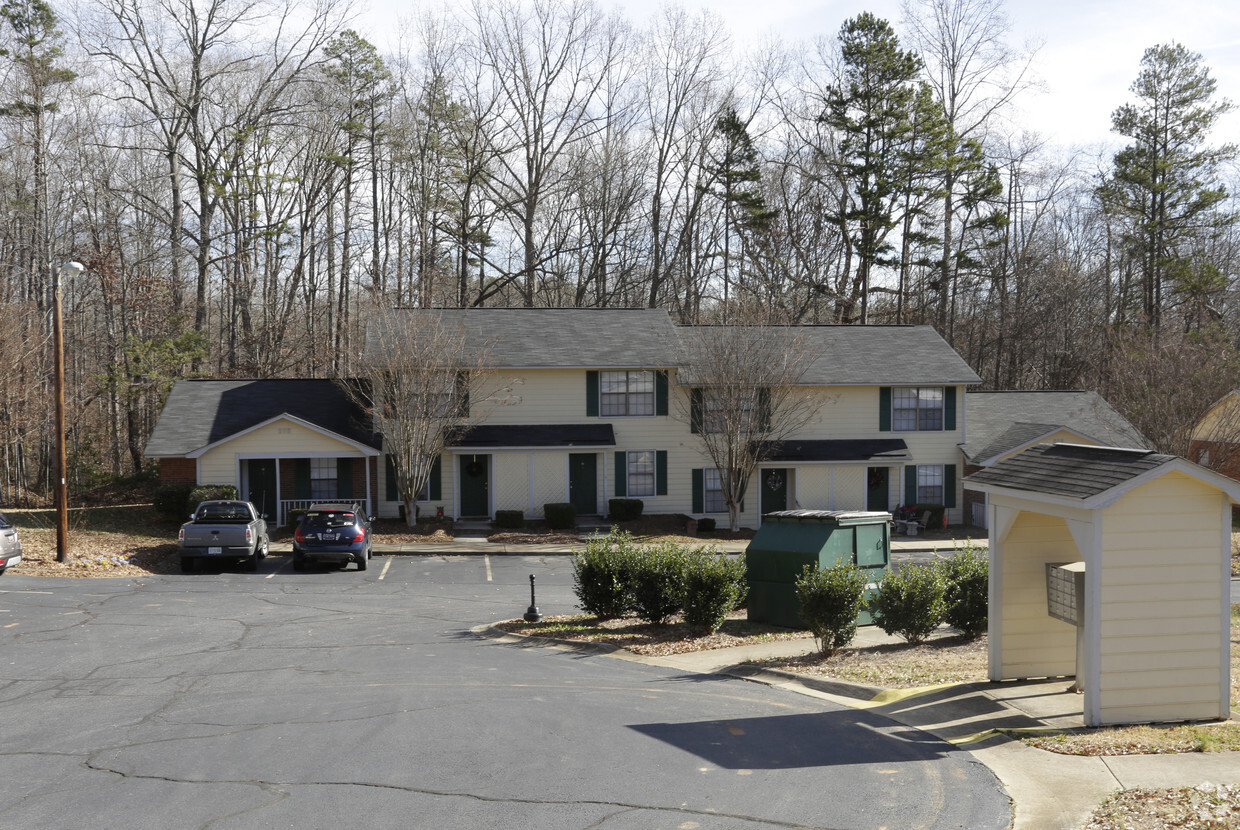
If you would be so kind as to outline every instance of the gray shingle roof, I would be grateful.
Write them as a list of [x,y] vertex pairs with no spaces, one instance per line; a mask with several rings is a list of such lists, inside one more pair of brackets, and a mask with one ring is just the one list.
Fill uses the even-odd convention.
[[[445,323],[464,326],[468,345],[485,352],[488,364],[500,368],[668,368],[674,365],[677,342],[676,332],[666,309],[577,309],[476,308],[472,309],[403,309],[395,313],[413,326],[420,316],[437,315]],[[375,318],[367,328],[366,348],[373,349],[383,343],[382,318]]]
[[778,462],[787,461],[849,462],[874,461],[894,462],[911,461],[912,456],[904,439],[840,439],[806,440],[791,439],[779,443],[771,452],[768,461]]
[[1061,428],[1066,428],[1089,440],[1108,446],[1147,448],[1149,444],[1134,427],[1095,392],[1075,391],[1008,391],[1004,392],[970,392],[966,394],[967,440],[962,449],[966,460],[974,464],[981,464],[1045,437]]
[[965,484],[983,484],[1015,490],[1084,500],[1102,493],[1165,464],[1176,461],[1178,457],[1145,450],[1132,450],[1068,444],[1041,444],[964,478]]
[[323,379],[269,379],[265,380],[183,380],[176,382],[144,451],[148,457],[175,457],[182,456],[280,415],[288,414],[355,441],[377,448],[382,445],[365,425],[366,419],[361,411],[334,381]]
[[594,424],[553,424],[478,425],[470,429],[458,440],[451,446],[462,448],[542,447],[615,447],[614,431],[610,423]]

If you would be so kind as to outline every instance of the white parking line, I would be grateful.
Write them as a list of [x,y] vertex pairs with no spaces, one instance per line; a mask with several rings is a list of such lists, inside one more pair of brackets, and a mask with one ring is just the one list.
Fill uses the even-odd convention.
[[492,579],[492,575],[491,564],[489,554],[484,554],[484,558],[486,574],[486,581],[491,583]]
[[378,578],[380,580],[384,579],[393,561],[393,557],[388,557],[380,574]]
[[0,593],[7,594],[13,593],[14,594],[30,594],[51,595],[54,593],[49,591],[46,592],[42,591],[29,591],[19,590],[15,591],[11,590],[0,590]]

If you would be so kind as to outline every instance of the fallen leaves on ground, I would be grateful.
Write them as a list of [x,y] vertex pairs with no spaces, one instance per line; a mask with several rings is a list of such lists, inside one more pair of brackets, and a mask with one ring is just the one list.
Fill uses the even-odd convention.
[[69,562],[56,561],[56,539],[54,529],[21,529],[20,536],[23,547],[23,561],[9,570],[14,574],[43,577],[133,577],[156,573],[172,573],[180,571],[176,543],[133,537],[127,534],[98,531],[72,531],[69,538]]
[[757,662],[761,666],[817,677],[828,677],[866,685],[887,688],[911,688],[948,683],[979,682],[987,679],[987,639],[984,635],[971,639],[942,629],[920,645],[899,643],[862,647],[845,647],[829,658],[816,652],[805,656],[772,658]]
[[1168,828],[1182,828],[1186,830],[1218,830],[1240,827],[1240,785],[1204,783],[1195,787],[1159,790],[1136,788],[1122,791],[1113,796],[1092,815],[1084,830],[1164,830]]

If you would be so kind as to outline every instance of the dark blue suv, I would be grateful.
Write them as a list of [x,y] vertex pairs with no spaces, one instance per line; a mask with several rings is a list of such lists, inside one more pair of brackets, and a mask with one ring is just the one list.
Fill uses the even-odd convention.
[[358,570],[366,570],[371,553],[373,516],[367,516],[358,503],[313,503],[302,517],[295,532],[293,546],[293,564],[296,571],[304,570],[310,562],[330,563],[342,568],[350,562],[356,562]]

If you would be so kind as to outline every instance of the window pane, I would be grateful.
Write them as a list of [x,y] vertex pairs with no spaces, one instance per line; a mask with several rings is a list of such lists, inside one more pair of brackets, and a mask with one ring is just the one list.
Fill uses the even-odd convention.
[[335,479],[337,476],[337,462],[335,458],[312,458],[310,461],[310,471],[311,479],[323,479],[328,478]]
[[897,431],[914,431],[918,429],[917,412],[918,399],[916,388],[898,388],[893,391],[893,429]]
[[716,469],[706,469],[704,473],[704,513],[727,513],[726,501],[723,494],[720,471]]
[[640,496],[655,496],[655,451],[631,451],[626,454],[628,471],[628,494],[635,497]]
[[626,414],[625,409],[626,395],[622,393],[605,393],[601,396],[600,413],[603,416],[617,416]]
[[918,465],[917,470],[918,487],[917,492],[918,502],[926,504],[943,504],[944,486],[944,469],[942,465]]

